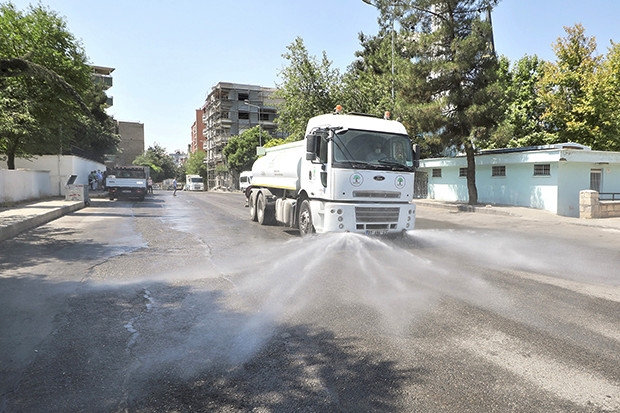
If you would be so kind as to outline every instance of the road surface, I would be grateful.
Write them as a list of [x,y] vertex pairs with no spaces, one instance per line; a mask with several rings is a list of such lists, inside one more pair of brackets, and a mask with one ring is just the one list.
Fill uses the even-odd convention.
[[526,221],[517,218],[419,208],[417,228],[401,240],[386,240],[346,234],[334,234],[301,239],[295,231],[252,223],[240,193],[195,193],[159,191],[144,202],[94,200],[91,206],[0,244],[0,299],[2,303],[0,354],[0,412],[170,412],[174,411],[265,412],[369,412],[620,412],[620,238],[618,232],[597,228]]

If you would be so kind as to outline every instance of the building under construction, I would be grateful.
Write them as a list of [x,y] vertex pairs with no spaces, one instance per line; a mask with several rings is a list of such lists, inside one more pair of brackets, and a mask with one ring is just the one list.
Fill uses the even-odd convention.
[[238,135],[251,128],[260,125],[263,133],[276,137],[276,125],[274,121],[276,116],[276,101],[273,95],[276,89],[261,86],[219,82],[214,86],[207,97],[203,106],[199,109],[202,113],[202,123],[205,127],[202,131],[202,149],[205,150],[208,175],[207,180],[207,189],[228,188],[235,188],[238,179],[228,168],[223,150],[231,136]]

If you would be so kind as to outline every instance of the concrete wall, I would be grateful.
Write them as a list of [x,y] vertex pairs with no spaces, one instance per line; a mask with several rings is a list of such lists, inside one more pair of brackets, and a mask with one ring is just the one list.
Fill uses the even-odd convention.
[[75,184],[88,184],[88,174],[93,170],[105,171],[105,165],[97,162],[74,156],[45,155],[30,160],[21,158],[15,160],[17,170],[0,169],[0,202],[5,203],[16,202],[53,196],[65,196],[66,183],[71,175],[78,175]]
[[39,199],[49,197],[53,194],[49,175],[49,171],[15,169],[17,170],[0,169],[0,204],[8,204],[28,200]]
[[580,210],[579,217],[585,219],[609,218],[614,217],[620,217],[620,201],[602,201],[599,199],[599,195],[598,191],[586,190],[580,192]]

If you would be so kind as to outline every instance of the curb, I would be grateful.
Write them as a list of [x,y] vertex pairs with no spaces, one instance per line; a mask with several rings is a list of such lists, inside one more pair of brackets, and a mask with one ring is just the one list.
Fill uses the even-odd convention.
[[452,211],[457,212],[462,212],[479,213],[499,215],[510,216],[515,216],[513,213],[495,208],[491,205],[483,206],[474,206],[466,204],[454,203],[428,202],[423,201],[415,199],[411,202],[420,206],[443,209]]
[[17,219],[13,222],[6,225],[0,225],[0,242],[13,237],[23,232],[44,224],[85,207],[84,202],[78,202],[71,204],[52,208],[48,211],[40,214],[33,215],[29,217]]

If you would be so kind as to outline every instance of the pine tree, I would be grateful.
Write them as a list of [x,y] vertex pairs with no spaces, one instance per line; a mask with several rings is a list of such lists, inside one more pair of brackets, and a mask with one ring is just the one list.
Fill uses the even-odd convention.
[[467,158],[467,184],[470,204],[476,204],[478,198],[475,180],[475,149],[485,146],[502,115],[502,109],[505,105],[503,90],[497,81],[498,64],[493,45],[490,12],[498,0],[411,0],[401,2],[399,7],[394,10],[400,23],[402,51],[411,63],[402,67],[399,75],[397,109],[408,129],[424,135],[431,141],[439,140],[443,146],[465,151]]

